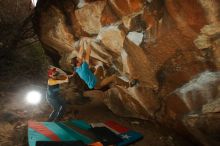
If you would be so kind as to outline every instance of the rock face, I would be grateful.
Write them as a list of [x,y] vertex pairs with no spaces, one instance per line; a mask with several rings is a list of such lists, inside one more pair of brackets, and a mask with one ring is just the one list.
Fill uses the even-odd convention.
[[[219,0],[199,0],[195,1],[189,0],[151,0],[147,1],[139,0],[98,0],[78,1],[64,0],[66,1],[39,0],[35,17],[36,23],[36,30],[46,50],[55,50],[61,57],[60,62],[61,68],[70,69],[70,59],[78,53],[80,40],[85,36],[89,40],[92,47],[91,60],[91,68],[100,63],[104,64],[105,76],[115,74],[125,80],[135,79],[139,79],[139,85],[131,88],[126,88],[117,85],[109,87],[106,91],[101,91],[100,96],[104,97],[104,102],[114,113],[124,116],[158,121],[167,125],[186,135],[193,135],[193,138],[205,145],[220,145],[218,135],[220,131],[219,118],[220,78],[219,72],[220,68],[220,10],[220,4]],[[204,132],[208,124],[209,124],[208,132]]]
[[106,4],[106,2],[104,1],[99,1],[86,5],[83,7],[79,9],[75,10],[75,12],[76,18],[83,30],[89,34],[98,34],[102,26],[100,20],[102,15],[101,15],[104,8]]

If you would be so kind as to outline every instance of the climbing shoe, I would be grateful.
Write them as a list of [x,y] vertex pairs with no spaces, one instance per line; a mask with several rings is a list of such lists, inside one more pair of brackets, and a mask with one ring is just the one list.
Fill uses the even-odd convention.
[[138,85],[139,81],[136,79],[134,79],[130,81],[129,84],[130,87],[134,87],[134,86]]

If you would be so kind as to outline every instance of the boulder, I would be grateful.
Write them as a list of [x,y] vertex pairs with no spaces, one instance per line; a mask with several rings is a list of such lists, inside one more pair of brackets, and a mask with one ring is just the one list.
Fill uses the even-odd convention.
[[198,36],[194,41],[194,43],[198,49],[203,49],[212,48],[212,52],[213,56],[212,56],[214,59],[214,63],[218,69],[219,71],[220,67],[220,53],[219,49],[220,43],[220,39],[217,37],[220,33],[220,22],[215,22],[217,23],[211,23],[213,24],[206,25],[201,29],[201,33]]
[[[218,136],[219,88],[220,51],[219,26],[219,6],[220,4],[218,0],[207,1],[203,0],[194,1],[188,0],[184,1],[178,0],[150,0],[146,1],[140,0],[85,0],[75,1],[68,0],[64,1],[56,1],[56,5],[51,1],[49,7],[42,10],[39,16],[40,39],[48,49],[55,51],[61,57],[60,62],[61,67],[71,71],[70,59],[78,54],[79,48],[79,41],[86,37],[89,41],[92,48],[90,66],[93,68],[101,62],[105,69],[105,77],[114,74],[128,81],[132,79],[138,79],[139,83],[137,86],[127,89],[123,87],[115,85],[109,86],[107,90],[90,94],[93,96],[98,96],[104,99],[104,103],[115,113],[121,116],[132,117],[148,120],[155,120],[182,133],[182,134],[197,140],[204,145],[212,145],[216,144]],[[204,132],[207,126],[208,131]]]
[[141,31],[145,30],[145,23],[142,19],[142,15],[143,11],[141,11],[139,12],[130,14],[130,15],[123,16],[122,19],[123,24],[125,28],[129,31]]
[[220,39],[218,39],[214,42],[213,49],[213,56],[215,61],[214,61],[218,71],[219,69],[220,71]]
[[182,86],[189,81],[193,79],[193,77],[202,72],[203,72],[209,68],[207,64],[204,63],[205,59],[199,52],[195,51],[182,51],[178,50],[175,55],[173,55],[170,59],[166,61],[157,74],[157,78],[159,82],[160,94],[160,96],[164,97],[169,94],[170,94]]
[[117,0],[109,0],[110,5],[115,12],[116,12],[117,16],[121,17],[124,16],[128,15],[135,12],[139,12],[143,7],[143,1],[141,0],[131,0],[133,1],[127,0],[123,1]]
[[195,137],[204,145],[211,145],[216,146],[220,144],[219,137],[220,128],[219,119],[219,113],[208,113],[204,114],[203,113],[199,114],[193,114],[186,116],[185,117],[183,120],[185,125],[190,133]]
[[132,79],[138,79],[140,83],[140,86],[147,87],[153,89],[157,89],[158,87],[158,83],[156,79],[156,75],[155,75],[153,70],[152,69],[152,65],[147,56],[141,47],[139,47],[132,42],[127,39],[126,39],[124,43],[124,48],[127,55],[126,56],[122,62],[125,69],[126,67],[128,72],[128,73]]
[[116,21],[119,21],[119,19],[116,15],[115,13],[108,4],[107,4],[104,9],[102,13],[101,20],[100,19],[102,26],[112,25],[111,24],[118,22]]
[[74,41],[74,37],[69,31],[67,26],[65,22],[65,17],[61,11],[57,8],[54,6],[50,6],[47,11],[42,12],[40,19],[41,24],[40,29],[40,34],[41,38],[40,38],[43,43],[53,48],[62,54],[64,52],[70,52],[74,49],[73,46]]
[[[171,127],[173,127],[182,133],[187,132],[185,133],[190,133],[196,137],[198,141],[202,141],[203,145],[209,143],[205,140],[209,136],[202,132],[200,125],[195,124],[199,121],[203,122],[202,128],[206,129],[205,128],[204,117],[206,117],[206,120],[213,124],[218,121],[213,120],[217,116],[212,117],[211,115],[214,115],[219,112],[219,90],[220,80],[219,76],[220,76],[219,72],[212,72],[206,71],[193,78],[193,79],[162,99],[161,98],[162,104],[161,113],[157,113],[157,118],[162,121],[166,123]],[[217,127],[215,134],[218,130],[219,126],[217,123]],[[200,139],[204,137],[205,139]],[[212,129],[213,127],[208,128]]]
[[104,102],[108,107],[111,110],[116,114],[126,117],[134,117],[143,119],[147,119],[150,117],[146,111],[143,107],[142,104],[126,92],[126,91],[119,87],[114,87],[107,91],[106,91],[105,95]]
[[186,36],[190,38],[195,38],[203,26],[208,23],[206,17],[205,19],[205,14],[203,9],[199,3],[199,1],[191,1],[189,0],[185,1],[177,0],[179,1],[171,0],[166,0],[165,3],[167,10],[169,14],[172,18],[176,24],[179,30]]
[[124,39],[125,39],[125,35],[123,31],[119,29],[118,25],[112,25],[114,26],[103,27],[99,33],[97,37],[97,39],[101,41],[101,43],[105,46],[108,51],[112,52],[118,55],[120,54],[123,47]]
[[96,34],[98,34],[102,26],[101,24],[101,20],[102,12],[106,4],[106,2],[104,1],[97,1],[88,4],[81,8],[76,10],[75,13],[76,18],[80,25],[84,31],[91,35]]

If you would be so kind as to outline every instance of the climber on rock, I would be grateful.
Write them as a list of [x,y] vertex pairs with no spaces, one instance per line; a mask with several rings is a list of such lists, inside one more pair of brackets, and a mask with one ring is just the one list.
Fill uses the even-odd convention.
[[[81,40],[80,45],[80,49],[77,57],[75,57],[71,59],[71,63],[73,70],[73,75],[76,74],[78,74],[81,79],[86,83],[90,90],[91,89],[101,89],[106,86],[112,83],[116,85],[119,85],[125,87],[125,88],[132,87],[138,83],[138,80],[132,80],[129,82],[127,82],[119,78],[115,75],[112,75],[103,79],[101,75],[100,75],[102,71],[103,73],[103,68],[104,67],[100,66],[96,69],[94,73],[90,70],[89,65],[90,56],[91,52],[91,46],[86,44],[90,43],[89,40],[87,40],[83,39],[83,44]],[[85,55],[83,55],[84,45],[85,45],[86,50]]]

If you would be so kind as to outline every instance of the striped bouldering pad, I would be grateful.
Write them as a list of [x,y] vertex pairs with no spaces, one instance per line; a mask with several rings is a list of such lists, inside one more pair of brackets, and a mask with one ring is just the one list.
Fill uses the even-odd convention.
[[119,124],[116,122],[109,120],[111,121],[107,121],[103,123],[99,123],[91,124],[93,128],[94,127],[105,127],[109,129],[113,132],[117,134],[122,140],[123,141],[121,141],[114,145],[119,146],[126,146],[130,144],[134,143],[143,138],[143,135],[142,134],[135,131],[131,130],[126,127],[122,126],[124,125]]
[[116,134],[112,131],[106,127],[94,127],[95,128],[91,128],[90,132],[91,131],[96,137],[104,146],[113,145],[115,145],[121,142],[122,142],[122,138],[118,135]]
[[36,146],[88,146],[85,144],[81,141],[37,141],[36,144]]
[[134,143],[143,138],[143,135],[137,132],[130,130],[124,133],[121,133],[120,135],[123,140],[123,141],[115,145],[120,146],[126,146],[130,144]]
[[[68,127],[62,122],[37,122],[29,121],[28,124],[28,138],[29,146],[36,146],[36,142],[39,141],[77,141],[79,140],[86,144],[90,144],[94,142],[94,140],[72,129]],[[87,126],[89,126],[88,124]]]
[[51,146],[57,146],[70,145],[74,142],[76,146],[86,145],[95,146],[112,145],[121,146],[126,146],[135,142],[143,138],[143,135],[135,131],[129,129],[113,121],[108,121],[101,123],[97,123],[89,124],[84,121],[80,120],[70,120],[72,121],[58,122],[38,122],[28,121],[28,138],[29,146],[45,146],[43,145]]

